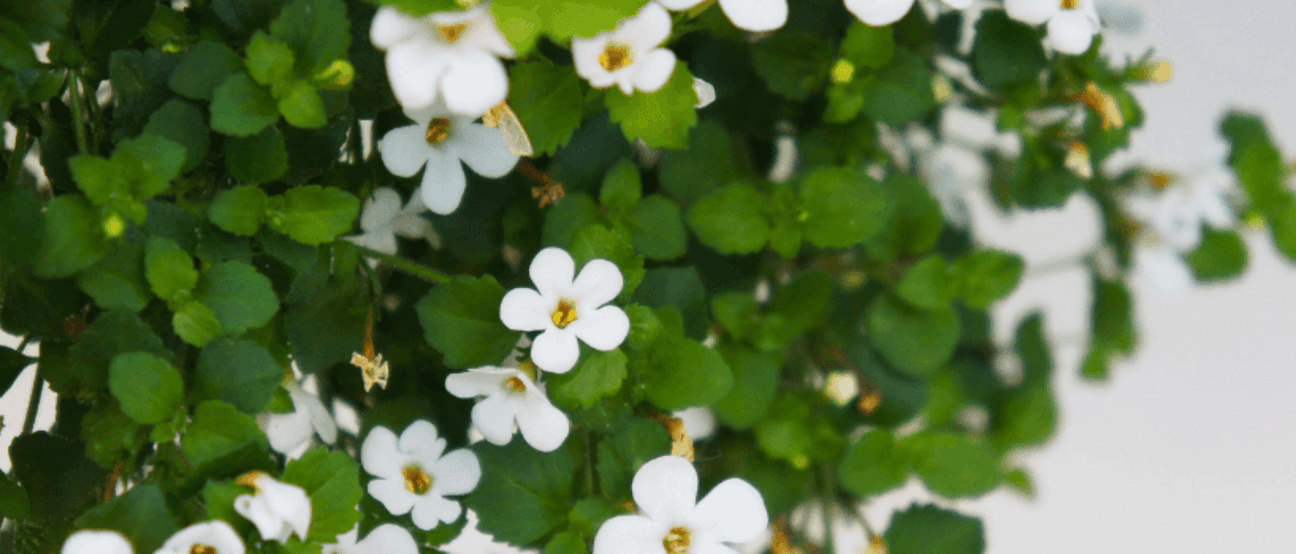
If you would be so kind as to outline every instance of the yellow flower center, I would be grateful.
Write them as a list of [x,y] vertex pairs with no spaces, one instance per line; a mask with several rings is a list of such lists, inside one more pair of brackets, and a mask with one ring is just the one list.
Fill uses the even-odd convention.
[[415,465],[411,465],[403,470],[402,474],[404,477],[407,490],[416,494],[421,495],[426,494],[432,486],[433,478],[419,467]]
[[609,43],[599,57],[599,62],[602,68],[609,72],[618,70],[630,65],[633,61],[633,57],[630,50],[629,45],[621,43]]
[[565,328],[576,320],[577,316],[574,302],[566,299],[561,299],[555,310],[551,315],[551,319],[555,326],[561,329]]
[[[518,370],[527,376],[533,383],[537,379],[538,368],[531,361],[527,360],[519,364]],[[520,377],[514,376],[507,380],[505,384],[510,391],[516,393],[520,393],[526,391],[526,384]]]
[[1163,191],[1171,187],[1174,181],[1174,177],[1170,174],[1163,172],[1151,172],[1148,176],[1152,187],[1157,191]]
[[438,117],[430,120],[427,127],[425,139],[429,145],[436,145],[448,138],[450,132],[451,122],[448,118]]
[[462,37],[470,25],[466,22],[448,25],[436,25],[435,29],[441,38],[448,43],[455,43]]
[[268,475],[263,472],[257,471],[251,471],[237,477],[235,480],[237,484],[253,489],[259,492],[256,482],[262,477]]
[[686,529],[682,527],[676,527],[671,529],[662,541],[663,546],[668,554],[686,554],[691,544],[691,533]]
[[1063,9],[1072,10],[1079,8],[1079,0],[1061,0],[1061,6]]
[[200,544],[194,544],[190,550],[190,554],[217,554],[217,549],[212,546]]

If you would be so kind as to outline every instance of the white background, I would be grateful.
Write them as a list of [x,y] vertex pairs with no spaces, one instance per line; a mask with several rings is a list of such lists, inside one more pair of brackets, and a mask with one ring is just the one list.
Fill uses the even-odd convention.
[[[1055,353],[1061,424],[1054,442],[1020,460],[1034,477],[1038,495],[1032,501],[1006,491],[956,505],[984,518],[992,554],[1128,552],[1214,553],[1236,551],[1259,554],[1296,552],[1296,375],[1291,358],[1296,351],[1296,269],[1278,257],[1262,232],[1249,237],[1253,262],[1245,278],[1227,285],[1204,287],[1174,299],[1161,296],[1141,282],[1134,286],[1142,344],[1136,356],[1116,365],[1111,382],[1099,385],[1080,382],[1077,368],[1087,330],[1088,282],[1083,271],[1056,272],[1034,278],[998,308],[997,336],[1007,342],[1018,317],[1043,308],[1049,333],[1062,344]],[[1285,153],[1296,143],[1296,33],[1291,32],[1296,9],[1276,0],[1154,0],[1132,4],[1144,13],[1144,29],[1136,36],[1108,36],[1108,49],[1137,56],[1155,43],[1159,56],[1175,62],[1174,82],[1137,91],[1148,117],[1144,129],[1136,135],[1133,156],[1173,169],[1199,170],[1222,162],[1226,149],[1216,134],[1218,119],[1227,106],[1238,105],[1264,114]],[[1019,252],[1038,264],[1083,251],[1096,235],[1091,207],[1074,202],[1058,212],[1000,218],[982,204],[976,234],[987,243]],[[0,401],[6,425],[0,435],[0,448],[7,447],[21,424],[31,380],[29,369]],[[919,484],[914,483],[870,506],[867,512],[873,526],[883,529],[891,511],[927,496]],[[53,404],[46,402],[37,428],[48,427]],[[842,552],[860,552],[848,540]],[[8,458],[0,455],[0,468],[9,469]],[[13,337],[0,337],[0,343],[15,345]]]

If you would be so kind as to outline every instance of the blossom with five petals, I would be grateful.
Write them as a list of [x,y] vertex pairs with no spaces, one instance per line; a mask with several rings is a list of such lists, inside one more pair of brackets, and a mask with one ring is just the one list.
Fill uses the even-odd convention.
[[61,550],[61,554],[134,554],[132,545],[125,537],[116,531],[102,530],[81,530],[74,533],[67,538]]
[[338,535],[336,544],[323,545],[322,554],[419,554],[418,545],[409,532],[400,526],[393,524],[383,524],[373,529],[364,539],[357,542],[359,526],[344,534]]
[[444,215],[452,213],[460,204],[466,185],[466,178],[462,164],[466,164],[477,174],[491,178],[501,177],[509,173],[519,160],[519,156],[509,151],[499,131],[474,122],[473,118],[452,113],[439,103],[422,109],[405,109],[405,114],[416,124],[391,130],[382,139],[380,145],[382,160],[390,172],[401,177],[412,177],[422,168],[424,172],[420,191],[423,204],[436,213]]
[[214,520],[191,525],[173,534],[155,554],[192,554],[197,551],[206,554],[245,554],[246,548],[236,531],[226,522],[222,520]]
[[456,496],[470,493],[477,485],[481,476],[481,467],[476,455],[465,448],[444,454],[446,441],[438,437],[436,427],[424,420],[419,420],[408,426],[398,438],[392,431],[384,427],[375,427],[370,431],[361,448],[360,458],[364,470],[376,478],[368,483],[368,493],[382,503],[391,514],[400,515],[411,512],[413,523],[423,530],[431,529],[440,523],[451,523],[459,518],[462,508],[458,501],[447,499],[447,494]]
[[528,272],[537,289],[517,288],[509,291],[501,301],[500,318],[508,328],[523,331],[543,331],[534,340],[530,354],[532,361],[542,370],[555,373],[564,373],[571,370],[578,360],[580,351],[577,339],[598,350],[609,351],[619,346],[627,338],[630,323],[626,313],[616,306],[603,306],[619,295],[624,283],[620,270],[614,263],[601,259],[590,260],[576,276],[574,259],[561,248],[550,247],[540,251],[532,261]]
[[[788,0],[719,0],[720,8],[735,26],[746,31],[757,32],[772,31],[781,27],[786,23],[788,15]],[[690,10],[704,0],[659,0],[660,4],[672,11]]]
[[758,538],[768,525],[769,520],[763,499],[758,490],[744,480],[732,478],[719,483],[701,501],[697,501],[698,475],[692,464],[680,457],[667,455],[646,462],[637,472],[632,482],[632,493],[640,514],[612,517],[601,526],[594,539],[593,554],[614,554],[622,552],[679,554],[689,553],[732,554],[735,550],[723,543],[744,543]]
[[518,429],[528,444],[542,452],[550,452],[562,445],[570,431],[570,422],[566,415],[555,407],[546,396],[542,385],[535,382],[535,367],[526,363],[525,369],[494,367],[482,367],[470,369],[466,372],[449,375],[446,380],[447,391],[460,398],[485,397],[474,406],[471,414],[473,423],[486,439],[493,444],[506,445]]
[[310,498],[301,487],[279,481],[265,473],[251,472],[240,477],[237,482],[253,489],[255,494],[238,496],[234,502],[234,510],[254,524],[264,540],[286,543],[294,533],[302,540],[306,539],[312,516]]
[[338,429],[335,421],[327,409],[318,397],[303,390],[294,378],[283,383],[295,410],[290,413],[277,413],[269,412],[258,416],[258,422],[266,434],[273,449],[292,458],[309,443],[313,435],[317,434],[325,444],[331,445],[336,442]]
[[671,21],[666,9],[657,3],[649,2],[634,16],[621,20],[615,30],[598,34],[591,38],[573,37],[572,42],[573,62],[577,73],[594,87],[602,89],[616,84],[624,94],[631,95],[637,90],[649,93],[656,92],[667,83],[676,66],[676,56],[671,50],[660,47],[671,34]]
[[1009,17],[1030,25],[1048,24],[1046,40],[1055,50],[1067,54],[1078,55],[1088,51],[1094,37],[1101,29],[1101,23],[1095,7],[1095,0],[1005,0],[1005,8]]
[[344,239],[360,246],[391,255],[396,255],[398,248],[396,235],[409,239],[426,239],[436,247],[440,240],[430,222],[419,214],[429,210],[423,202],[420,194],[413,195],[408,203],[403,208],[400,195],[396,190],[384,187],[375,190],[370,198],[365,201],[360,218],[360,227],[363,233],[359,235],[349,236]]
[[370,31],[371,40],[376,47],[386,51],[386,66],[392,89],[398,101],[407,109],[422,109],[430,106],[440,98],[451,111],[476,118],[504,100],[508,90],[508,75],[499,57],[513,58],[515,51],[499,30],[487,6],[479,6],[463,12],[435,12],[423,17],[412,16],[390,6],[383,6],[375,15]]
[[[910,11],[916,0],[845,0],[846,9],[865,23],[872,26],[882,26],[889,25],[903,18]],[[972,0],[944,0],[945,4],[956,9],[963,9],[968,7],[972,4]]]

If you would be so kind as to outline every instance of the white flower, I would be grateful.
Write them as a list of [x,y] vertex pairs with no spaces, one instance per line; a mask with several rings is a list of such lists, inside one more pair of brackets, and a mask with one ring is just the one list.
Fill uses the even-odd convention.
[[364,539],[357,542],[358,534],[358,526],[350,531],[337,537],[337,544],[323,545],[322,554],[419,554],[419,549],[417,544],[409,532],[400,526],[392,524],[383,524],[372,530]]
[[703,406],[699,407],[692,407],[673,413],[672,417],[680,419],[683,423],[685,431],[690,438],[696,441],[708,438],[714,434],[717,421],[713,411],[708,407]]
[[241,476],[238,480],[240,484],[253,488],[256,494],[238,496],[234,502],[235,510],[254,524],[264,540],[285,543],[294,534],[304,541],[310,526],[312,511],[310,499],[303,489],[297,486],[281,482],[266,474],[259,472],[252,472]]
[[695,93],[698,99],[694,107],[698,109],[704,108],[714,102],[716,98],[716,94],[714,86],[708,82],[700,78],[695,77],[693,87]]
[[439,243],[439,238],[429,220],[418,215],[428,210],[419,194],[413,195],[407,205],[402,208],[400,194],[392,188],[379,188],[374,191],[372,196],[365,202],[360,218],[360,227],[364,233],[344,238],[360,246],[391,255],[396,255],[398,248],[396,235],[409,239],[426,239],[436,247]]
[[570,432],[570,420],[548,400],[541,385],[535,384],[535,368],[527,364],[524,369],[484,367],[470,369],[466,372],[449,375],[446,381],[447,391],[460,398],[484,397],[472,409],[472,421],[485,438],[493,444],[502,445],[509,443],[518,428],[528,444],[542,452],[550,452],[560,447]]
[[294,412],[282,414],[272,412],[259,415],[257,419],[266,434],[273,449],[290,457],[308,444],[314,434],[318,434],[325,444],[331,445],[336,442],[338,429],[334,419],[318,397],[303,390],[295,380],[287,380],[284,386],[294,407]]
[[[771,31],[780,28],[786,23],[788,15],[788,0],[719,0],[720,8],[735,26],[741,29],[753,32]],[[660,4],[673,11],[687,10],[701,3],[704,0],[659,0]]]
[[639,510],[639,515],[624,515],[611,518],[602,525],[594,539],[593,554],[643,553],[694,554],[718,554],[735,552],[726,543],[744,543],[758,538],[770,523],[763,499],[758,491],[746,481],[734,478],[723,481],[699,502],[697,498],[698,476],[692,465],[681,457],[664,456],[647,462],[637,472],[632,483],[632,493]]
[[579,339],[595,349],[609,351],[619,346],[628,334],[630,323],[626,313],[616,306],[604,306],[620,293],[624,283],[620,270],[612,262],[601,259],[591,260],[574,279],[575,265],[570,255],[562,249],[550,247],[539,252],[530,265],[529,274],[538,289],[517,288],[508,292],[500,304],[500,319],[510,329],[525,331],[543,331],[534,341],[530,354],[532,361],[542,370],[555,373],[565,373],[574,367],[579,357]]
[[365,471],[377,478],[368,483],[368,493],[380,501],[392,515],[401,515],[412,511],[412,521],[423,530],[433,529],[440,522],[449,523],[458,519],[462,510],[459,502],[445,498],[446,495],[462,495],[472,491],[480,480],[481,470],[477,456],[467,449],[456,450],[442,456],[446,446],[446,440],[438,438],[436,428],[427,421],[419,420],[407,427],[399,438],[387,428],[377,427],[371,430],[361,449],[361,461]]
[[64,543],[61,552],[63,554],[134,554],[132,545],[124,536],[117,532],[104,530],[80,530],[68,537]]
[[1134,267],[1141,280],[1165,297],[1176,297],[1189,291],[1193,288],[1195,277],[1192,270],[1182,256],[1181,252],[1166,244],[1134,249]]
[[407,109],[429,108],[440,97],[451,111],[477,118],[507,97],[508,75],[499,57],[512,58],[516,52],[500,32],[486,5],[461,12],[436,12],[423,17],[412,17],[390,6],[383,6],[375,15],[370,32],[371,39],[376,47],[386,51],[386,67],[393,91],[398,101]]
[[416,124],[391,130],[383,138],[380,145],[382,160],[390,172],[401,177],[411,177],[424,167],[424,173],[420,189],[422,202],[433,212],[444,215],[452,213],[458,206],[465,190],[466,178],[461,161],[478,174],[490,178],[502,177],[510,172],[520,157],[509,151],[499,131],[474,122],[472,117],[453,114],[439,103],[422,109],[405,109],[405,114]]
[[1011,18],[1032,25],[1047,24],[1047,34],[1046,41],[1057,51],[1067,54],[1079,55],[1088,50],[1093,38],[1101,29],[1101,23],[1095,7],[1095,0],[1005,0],[1005,9]]
[[[882,26],[889,25],[903,18],[910,11],[916,0],[845,0],[846,9],[865,23],[872,26]],[[956,9],[964,9],[972,4],[972,0],[944,0],[945,4]]]
[[602,89],[616,84],[625,95],[632,95],[636,89],[648,93],[655,92],[666,84],[674,70],[677,59],[671,50],[660,47],[671,34],[671,19],[665,8],[651,1],[635,16],[623,19],[613,31],[600,33],[591,38],[573,37],[572,52],[576,72],[594,87]]
[[191,554],[198,552],[205,554],[245,554],[245,546],[235,530],[227,523],[221,520],[213,520],[206,522],[194,524],[179,531],[172,535],[155,554]]
[[1191,251],[1197,247],[1201,238],[1201,226],[1205,224],[1217,229],[1232,228],[1236,220],[1228,201],[1232,186],[1227,178],[1212,175],[1189,182],[1175,183],[1155,197],[1137,196],[1126,200],[1126,208],[1134,217],[1146,225],[1146,230],[1151,232],[1154,243],[1167,243],[1181,252]]

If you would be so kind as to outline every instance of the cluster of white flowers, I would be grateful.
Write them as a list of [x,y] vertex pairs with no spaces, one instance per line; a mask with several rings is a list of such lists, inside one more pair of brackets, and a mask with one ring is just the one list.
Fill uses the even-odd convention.
[[1125,199],[1125,208],[1140,224],[1138,237],[1143,247],[1136,251],[1136,271],[1158,290],[1170,296],[1190,290],[1194,281],[1193,273],[1182,257],[1197,248],[1201,241],[1203,224],[1216,229],[1229,229],[1237,222],[1228,198],[1235,192],[1232,179],[1220,170],[1189,180],[1169,183],[1169,176],[1155,176],[1154,180],[1164,182],[1155,194],[1142,194]]
[[361,212],[360,223],[362,234],[345,238],[360,246],[394,256],[398,249],[396,235],[409,239],[425,239],[435,247],[439,246],[440,239],[429,221],[419,215],[429,210],[419,193],[413,196],[403,208],[400,194],[392,188],[377,188],[365,203]]

